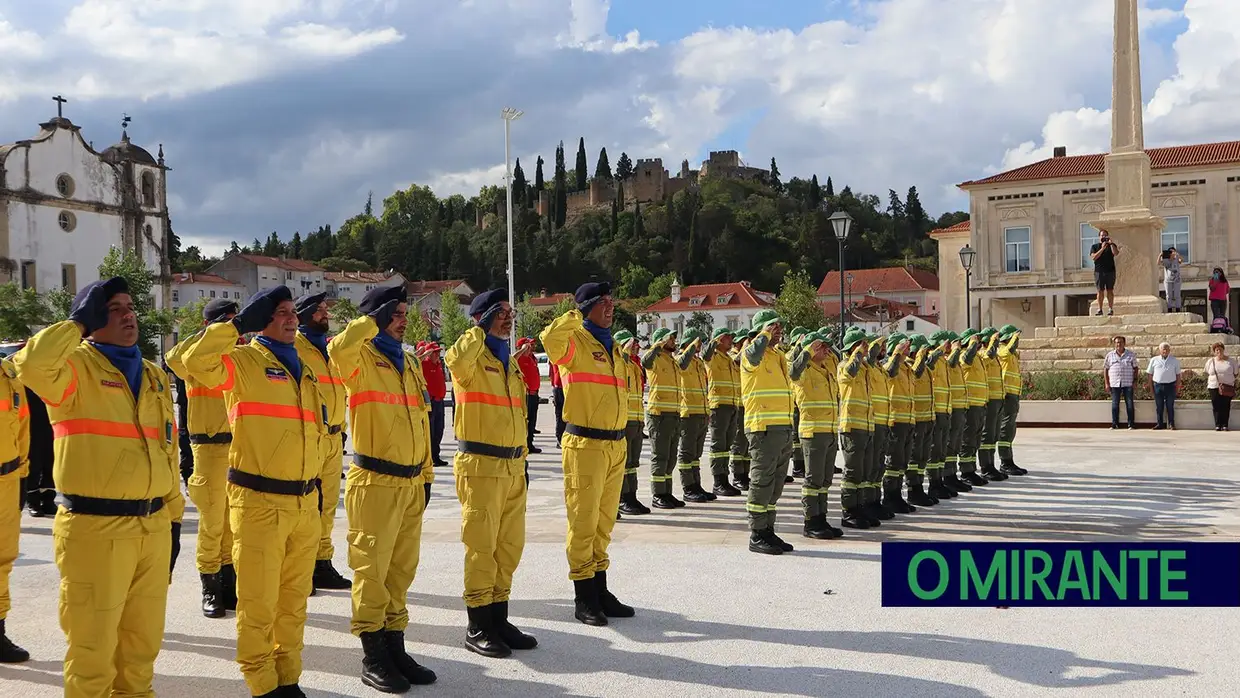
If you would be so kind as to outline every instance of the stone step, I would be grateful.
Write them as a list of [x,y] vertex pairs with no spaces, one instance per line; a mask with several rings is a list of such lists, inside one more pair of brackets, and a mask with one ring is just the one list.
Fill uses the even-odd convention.
[[1202,316],[1192,313],[1135,314],[1108,316],[1062,316],[1054,318],[1056,328],[1077,327],[1105,327],[1115,325],[1151,325],[1200,323],[1205,321]]
[[[1116,333],[1125,337],[1131,346],[1156,346],[1164,341],[1177,345],[1203,345],[1208,346],[1216,342],[1221,342],[1226,345],[1240,344],[1240,336],[1188,331],[1177,327],[1175,333],[1152,333],[1144,332]],[[1033,342],[1038,343],[1034,348],[1092,347],[1109,346],[1113,343],[1113,335],[1099,336],[1085,336],[1073,334],[1079,328],[1037,328]],[[1021,345],[1026,348],[1031,348],[1024,340]]]
[[[1053,348],[1021,351],[1022,361],[1029,360],[1038,360],[1103,359],[1110,350],[1109,346],[1099,348]],[[1173,354],[1183,359],[1199,359],[1203,361],[1210,356],[1210,347],[1205,345],[1187,345],[1177,348],[1173,347]],[[1129,348],[1138,359],[1147,359],[1159,352],[1157,347],[1144,347],[1130,346]]]
[[[1022,371],[1035,373],[1053,371],[1074,371],[1099,372],[1103,370],[1104,364],[1104,359],[1027,359],[1022,357]],[[1191,357],[1179,356],[1184,370],[1199,374],[1204,373],[1206,357]],[[1148,359],[1140,359],[1139,364],[1143,372],[1146,367]]]
[[1209,334],[1209,325],[1203,322],[1192,323],[1148,325],[1113,325],[1102,327],[1069,327],[1035,328],[1035,338],[1078,337],[1099,337],[1109,339],[1117,335],[1128,337],[1135,337],[1143,335],[1172,335]]

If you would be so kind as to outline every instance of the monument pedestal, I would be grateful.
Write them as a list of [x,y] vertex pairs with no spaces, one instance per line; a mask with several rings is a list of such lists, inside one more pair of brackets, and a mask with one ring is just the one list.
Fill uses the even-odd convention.
[[1166,221],[1151,214],[1148,209],[1138,208],[1130,211],[1121,210],[1104,212],[1101,218],[1092,224],[1096,228],[1108,232],[1120,251],[1115,258],[1116,265],[1115,308],[1116,314],[1138,315],[1166,313],[1166,303],[1158,294],[1158,285],[1161,274],[1156,263],[1160,250],[1159,238]]

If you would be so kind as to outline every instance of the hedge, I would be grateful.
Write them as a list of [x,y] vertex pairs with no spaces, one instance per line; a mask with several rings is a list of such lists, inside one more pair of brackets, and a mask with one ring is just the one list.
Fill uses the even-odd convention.
[[[1110,394],[1105,389],[1101,372],[1069,371],[1027,373],[1023,375],[1023,400],[1110,400]],[[1181,376],[1180,400],[1208,400],[1207,378],[1203,373],[1187,371]],[[1142,373],[1135,387],[1135,400],[1152,400],[1153,396],[1149,387],[1148,374]]]

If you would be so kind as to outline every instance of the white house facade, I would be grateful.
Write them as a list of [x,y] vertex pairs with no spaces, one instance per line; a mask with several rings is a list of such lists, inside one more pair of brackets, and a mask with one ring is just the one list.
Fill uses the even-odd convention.
[[294,297],[328,291],[324,269],[306,260],[237,253],[228,255],[209,269],[210,273],[223,277],[244,287],[246,298],[263,289],[279,285],[287,286],[292,290]]
[[242,306],[248,297],[244,286],[217,275],[206,273],[175,273],[172,280],[172,308],[175,309],[194,304],[201,300],[209,301],[217,299],[226,299],[235,301]]
[[399,273],[357,272],[325,272],[324,277],[327,285],[326,289],[328,300],[348,300],[357,306],[368,292],[378,287],[397,286],[407,283],[405,277]]
[[753,317],[758,311],[773,306],[776,294],[755,290],[748,281],[718,284],[693,285],[681,288],[678,280],[672,284],[670,295],[648,307],[638,315],[638,331],[647,339],[656,329],[667,328],[682,334],[695,313],[704,313],[711,319],[711,329],[725,328],[730,330],[749,329]]

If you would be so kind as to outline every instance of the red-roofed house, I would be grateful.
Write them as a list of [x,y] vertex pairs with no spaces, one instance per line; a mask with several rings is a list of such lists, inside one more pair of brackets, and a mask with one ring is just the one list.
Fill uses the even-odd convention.
[[[1097,242],[1098,232],[1093,226],[1105,208],[1105,154],[1070,155],[1060,146],[1050,158],[959,184],[970,197],[970,222],[930,233],[939,245],[943,327],[959,331],[966,326],[965,275],[958,252],[967,244],[976,254],[969,276],[971,309],[967,314],[974,327],[1014,324],[1023,329],[1052,325],[1056,315],[1085,315],[1096,292],[1089,248]],[[1146,149],[1151,161],[1149,204],[1152,211],[1167,222],[1155,243],[1157,249],[1177,248],[1187,263],[1182,269],[1182,294],[1187,310],[1206,316],[1206,283],[1213,267],[1223,267],[1228,275],[1240,274],[1240,141]],[[1233,326],[1239,321],[1240,294],[1233,290],[1229,313]]]
[[574,299],[574,294],[570,293],[548,293],[544,288],[538,296],[533,296],[530,300],[530,304],[536,308],[551,308],[559,304],[561,301]]
[[[918,313],[936,316],[939,312],[939,279],[934,273],[911,267],[888,267],[888,268],[844,270],[844,296],[851,301],[851,296],[871,296],[896,303],[915,306]],[[840,272],[832,271],[827,274],[818,290],[818,299],[823,302],[835,302],[837,310],[840,299]]]
[[760,310],[773,306],[776,294],[756,290],[746,281],[715,284],[693,285],[681,288],[678,280],[673,283],[670,296],[654,303],[639,314],[638,319],[639,330],[648,338],[656,329],[667,328],[682,333],[695,312],[704,312],[712,318],[712,329],[725,328],[732,330],[748,328],[754,315]]
[[180,272],[172,274],[171,297],[173,309],[193,304],[203,298],[208,301],[219,298],[234,300],[240,305],[248,298],[245,287],[221,276],[209,273],[193,273]]
[[329,300],[340,300],[347,299],[355,305],[360,304],[366,293],[378,287],[393,286],[398,286],[407,282],[402,274],[395,272],[328,272],[324,273]]
[[228,255],[208,270],[212,273],[244,286],[246,298],[262,289],[284,284],[292,290],[294,297],[327,291],[324,275],[326,270],[306,260],[237,253]]
[[467,313],[469,305],[476,293],[468,283],[460,279],[454,280],[410,281],[406,284],[409,294],[409,302],[418,309],[428,321],[433,329],[440,328],[440,320],[441,300],[444,292],[451,292],[455,295],[462,312]]

